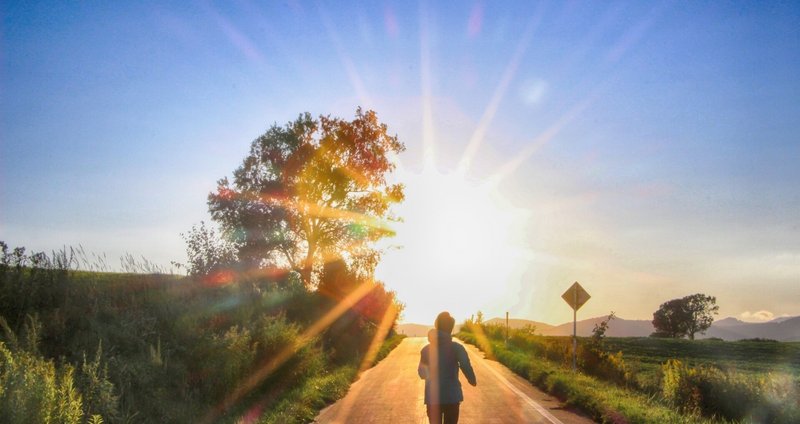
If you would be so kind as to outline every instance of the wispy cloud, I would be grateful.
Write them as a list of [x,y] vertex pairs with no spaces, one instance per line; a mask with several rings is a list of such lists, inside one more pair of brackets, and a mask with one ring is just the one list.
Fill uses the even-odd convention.
[[745,321],[754,322],[767,322],[779,317],[784,317],[789,315],[785,314],[777,316],[773,313],[769,311],[765,310],[762,310],[754,312],[746,311],[742,312],[739,316],[741,320]]

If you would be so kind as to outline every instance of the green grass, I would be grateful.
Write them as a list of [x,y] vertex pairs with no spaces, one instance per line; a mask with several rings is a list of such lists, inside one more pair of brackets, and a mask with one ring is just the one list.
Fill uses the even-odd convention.
[[[271,412],[266,413],[258,422],[262,424],[271,424],[275,423],[288,424],[311,422],[317,414],[319,410],[341,398],[346,394],[351,383],[356,377],[356,368],[352,366],[344,366],[331,373],[314,377],[305,381],[303,385],[289,393],[275,405]],[[371,366],[373,366],[386,357],[407,336],[395,334],[384,340]]]
[[677,359],[697,365],[702,364],[712,364],[719,367],[757,373],[774,372],[788,372],[800,377],[800,342],[741,341],[699,340],[648,338],[606,338],[605,343],[606,349],[613,351],[622,351],[625,357],[640,363],[644,369],[655,370],[669,359]]
[[376,356],[374,363],[375,364],[383,359],[407,337],[401,334],[393,334],[384,341]]
[[[257,423],[268,424],[278,423],[285,424],[299,424],[311,422],[320,410],[327,405],[336,401],[345,395],[356,374],[356,369],[352,366],[344,366],[330,373],[313,377],[307,380],[299,387],[291,391],[267,411],[264,414],[257,403],[251,409],[251,413],[256,416],[263,413]],[[251,414],[244,414],[245,417]]]
[[621,352],[628,363],[636,364],[637,370],[636,378],[640,386],[652,389],[659,384],[659,375],[662,365],[670,359],[677,359],[690,366],[706,366],[757,377],[769,374],[786,374],[792,376],[800,385],[800,342],[748,341],[697,340],[653,338],[606,338],[604,347],[610,352]]
[[[733,422],[796,423],[800,417],[800,375],[797,371],[799,343],[782,343],[767,341],[726,342],[715,340],[684,340],[637,338],[578,338],[578,373],[571,372],[571,338],[536,336],[512,329],[508,346],[502,343],[504,331],[498,327],[466,323],[459,335],[463,340],[474,344],[534,384],[602,422],[660,423],[665,422]],[[472,331],[479,331],[486,337],[476,338]]]
[[[212,415],[214,422],[237,422],[246,416],[250,422],[308,423],[320,408],[345,395],[378,325],[362,311],[351,309],[301,348],[294,344],[313,322],[332,307],[329,298],[288,281],[250,279],[219,285],[181,276],[77,271],[9,254],[0,248],[0,316],[6,318],[0,322],[0,376],[0,403],[21,412],[16,422],[42,422],[33,415],[48,408],[21,408],[48,399],[77,406],[76,417],[52,422],[82,422],[97,414],[107,423],[170,422],[197,422]],[[229,402],[228,398],[255,372],[287,348],[294,353],[266,377]],[[375,289],[360,307],[383,316],[382,306],[393,298]],[[402,338],[392,335],[380,347],[376,360],[383,358]],[[6,365],[12,361],[28,364],[16,370]],[[30,381],[38,390],[29,389],[18,381]]]
[[651,424],[683,423],[687,424],[718,423],[722,421],[677,413],[675,409],[662,404],[652,397],[579,373],[575,373],[551,361],[536,358],[519,349],[504,347],[503,343],[492,340],[489,346],[478,342],[472,333],[461,332],[457,336],[468,343],[476,345],[484,351],[490,350],[494,358],[541,389],[557,397],[567,405],[583,411],[599,422],[608,423]]

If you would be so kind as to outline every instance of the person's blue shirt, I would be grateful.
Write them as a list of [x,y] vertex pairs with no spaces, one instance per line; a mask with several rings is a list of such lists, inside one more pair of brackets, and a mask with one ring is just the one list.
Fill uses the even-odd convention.
[[476,386],[476,378],[465,348],[460,344],[453,342],[451,335],[440,331],[429,333],[430,343],[421,350],[418,371],[419,376],[425,380],[425,404],[456,404],[463,401],[463,392],[458,377],[458,370],[461,369],[470,384]]

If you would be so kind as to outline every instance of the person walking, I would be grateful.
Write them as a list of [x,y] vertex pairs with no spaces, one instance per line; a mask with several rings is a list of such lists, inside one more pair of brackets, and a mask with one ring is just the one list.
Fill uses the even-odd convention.
[[425,379],[425,394],[424,399],[430,424],[458,424],[460,404],[463,400],[463,394],[458,376],[460,368],[469,383],[473,386],[477,385],[476,377],[465,349],[463,345],[453,342],[451,333],[455,325],[455,319],[447,312],[442,312],[436,317],[435,328],[428,333],[429,344],[421,349],[418,370],[419,377]]

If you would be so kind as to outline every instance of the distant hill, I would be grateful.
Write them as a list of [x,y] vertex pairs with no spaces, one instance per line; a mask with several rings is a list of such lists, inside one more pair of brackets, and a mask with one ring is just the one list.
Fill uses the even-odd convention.
[[[800,341],[800,316],[795,317],[782,317],[765,323],[748,323],[733,317],[725,318],[714,322],[704,335],[697,335],[698,338],[708,338],[715,337],[727,340],[735,340],[755,338],[762,338],[783,341]],[[647,337],[655,331],[650,320],[631,320],[617,317],[609,323],[607,335],[611,337]],[[509,319],[510,328],[521,328],[527,325],[535,325],[537,334],[553,336],[567,336],[572,335],[574,323],[570,322],[555,326],[540,322],[522,319]],[[582,336],[590,336],[595,326],[607,317],[602,316],[583,320],[577,322],[577,335]],[[498,318],[492,318],[485,323],[504,325],[506,319]]]
[[[540,322],[524,319],[509,319],[509,327],[513,329],[518,329],[523,328],[527,326],[534,326],[537,334],[542,334],[543,332],[553,328],[552,325]],[[485,322],[485,324],[492,325],[505,325],[505,318],[492,318]]]
[[397,332],[405,335],[411,337],[427,337],[428,331],[434,326],[430,325],[426,325],[410,323],[397,324]]
[[[610,322],[606,335],[612,337],[646,337],[653,333],[654,329],[651,322],[647,320],[629,320],[617,317]],[[606,316],[602,316],[579,321],[577,323],[577,334],[580,336],[590,336],[596,324],[598,324],[606,318]],[[573,323],[570,322],[553,327],[547,331],[542,331],[542,335],[561,336],[573,335]]]
[[714,321],[713,325],[720,327],[725,327],[734,326],[744,324],[746,323],[734,317],[729,317],[723,319]]
[[[397,333],[405,335],[409,337],[427,337],[429,330],[434,328],[433,325],[427,325],[412,323],[403,323],[397,325]],[[456,324],[454,328],[453,333],[454,334],[460,331],[461,324]]]
[[785,318],[762,323],[749,323],[736,320],[737,322],[728,321],[721,325],[713,324],[702,338],[717,337],[727,340],[734,340],[754,338],[761,338],[772,339],[782,341],[800,341],[800,316],[795,317]]

